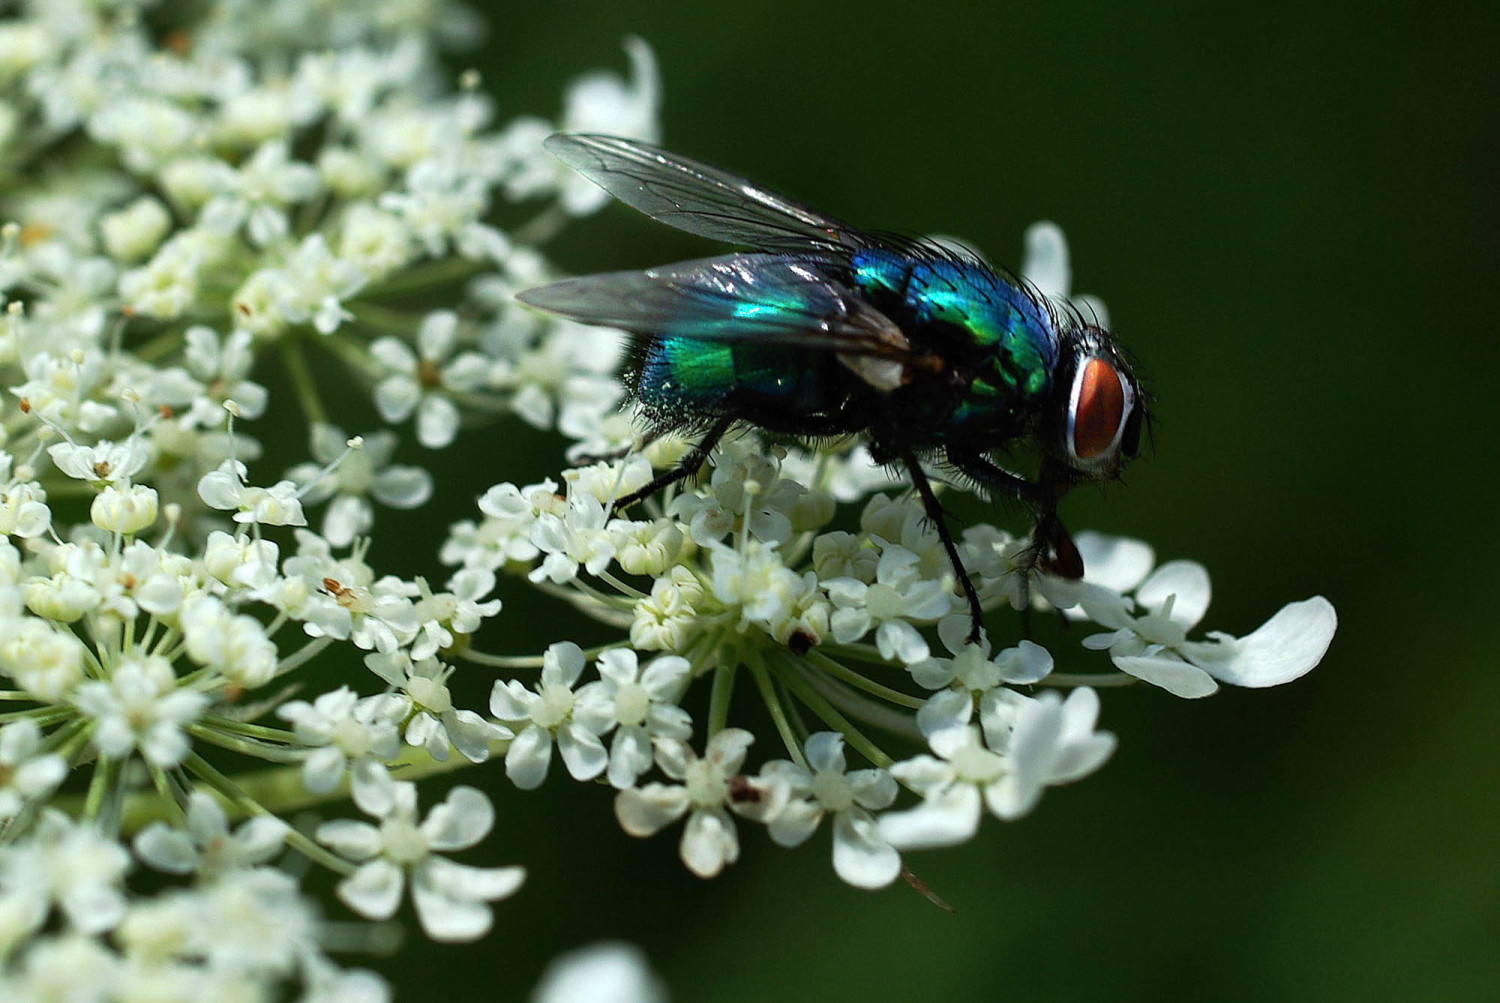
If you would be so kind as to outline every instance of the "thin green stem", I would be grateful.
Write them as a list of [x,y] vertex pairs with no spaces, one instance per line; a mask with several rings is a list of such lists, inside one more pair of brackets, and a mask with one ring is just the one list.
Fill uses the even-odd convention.
[[279,343],[280,354],[293,385],[302,411],[310,424],[327,424],[327,417],[316,384],[302,352],[299,339],[285,337]]
[[[543,667],[545,655],[518,655],[510,656],[481,652],[471,648],[466,650],[452,652],[451,657],[456,660],[462,660],[488,667],[526,669],[537,669]],[[586,660],[593,660],[605,651],[629,646],[627,641],[616,641],[585,649],[583,653]]]
[[83,811],[83,818],[92,822],[98,820],[104,804],[104,800],[113,782],[118,765],[115,759],[101,755],[96,762],[86,795]]
[[[227,800],[238,807],[249,816],[273,814],[230,778],[224,775],[196,753],[190,753],[183,766],[196,775]],[[309,859],[326,867],[341,875],[351,874],[356,869],[354,864],[326,850],[298,830],[288,828],[285,842]]]
[[325,636],[310,640],[300,649],[280,661],[275,669],[275,675],[280,676],[295,670],[313,658],[332,643],[333,638]]
[[170,779],[164,770],[148,763],[148,771],[161,803],[165,811],[169,814],[171,823],[177,827],[186,827],[186,816],[174,790]]
[[738,665],[736,660],[716,666],[710,697],[710,705],[707,729],[707,736],[710,740],[727,726],[733,685]]
[[645,598],[648,594],[622,581],[606,570],[596,576],[611,585],[623,594],[637,600]]
[[796,734],[786,713],[786,709],[761,658],[753,656],[747,660],[753,678],[762,695],[763,700],[789,754],[798,765],[807,768],[807,764]]
[[259,725],[219,715],[206,715],[199,719],[203,725],[270,742],[276,742],[288,745],[295,743],[296,739],[294,733],[289,730]]
[[891,661],[880,654],[877,648],[873,645],[858,643],[848,644],[828,644],[820,646],[825,653],[834,656],[841,656],[860,662],[880,665],[892,669],[898,668]]
[[41,728],[70,717],[75,713],[72,707],[64,706],[45,706],[32,708],[0,714],[0,725],[23,719],[33,719]]
[[848,743],[876,766],[888,768],[895,761],[868,738],[820,693],[802,677],[795,666],[778,659],[770,661],[770,667],[777,677],[801,702],[826,723],[840,732]]
[[130,348],[130,353],[136,358],[146,362],[156,362],[170,355],[184,345],[184,329],[172,329],[159,334],[137,346]]
[[560,203],[554,203],[533,218],[510,232],[512,243],[535,246],[539,246],[546,243],[564,228],[570,220],[570,216]]
[[828,674],[850,685],[896,705],[915,710],[920,708],[926,703],[923,699],[877,683],[815,650],[811,650],[802,657]]
[[359,324],[379,332],[395,334],[409,341],[413,339],[422,322],[421,314],[400,309],[383,306],[366,301],[360,301],[350,305],[350,309]]
[[489,267],[487,263],[455,257],[431,264],[407,269],[395,277],[365,290],[358,302],[365,303],[372,299],[385,298],[417,292],[436,286],[464,280],[480,273]]
[[245,755],[271,762],[291,763],[299,761],[302,757],[302,752],[279,745],[273,745],[248,738],[242,738],[208,727],[194,725],[188,729],[194,737],[210,744]]
[[1039,681],[1036,685],[1042,686],[1065,687],[1089,686],[1098,688],[1119,687],[1133,685],[1139,682],[1137,678],[1124,673],[1077,674],[1063,673],[1054,673]]

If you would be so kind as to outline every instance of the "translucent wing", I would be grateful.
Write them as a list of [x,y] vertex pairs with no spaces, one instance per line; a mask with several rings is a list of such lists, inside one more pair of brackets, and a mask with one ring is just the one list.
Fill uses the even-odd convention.
[[796,202],[760,188],[741,177],[643,143],[612,136],[589,134],[554,134],[545,141],[546,148],[567,165],[599,185],[617,199],[670,226],[711,239],[778,252],[834,251],[842,255],[873,243],[845,223],[813,211]]
[[768,254],[738,254],[680,263],[638,272],[605,273],[566,280],[521,292],[517,298],[527,305],[584,323],[616,327],[639,334],[720,342],[768,342],[822,349],[848,356],[886,360],[930,369],[937,360],[913,353],[900,329],[888,318],[846,290],[814,263]]

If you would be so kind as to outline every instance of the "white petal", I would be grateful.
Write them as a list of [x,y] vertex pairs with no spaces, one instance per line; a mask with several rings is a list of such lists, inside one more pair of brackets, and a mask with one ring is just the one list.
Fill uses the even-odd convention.
[[346,765],[346,761],[341,751],[333,746],[325,746],[310,751],[303,763],[302,778],[304,786],[312,793],[321,794],[329,793],[336,789],[343,776]]
[[884,814],[878,821],[878,835],[897,849],[917,849],[953,846],[969,840],[977,831],[982,812],[980,794],[973,785],[962,784],[927,798],[912,810]]
[[859,809],[852,809],[836,815],[833,824],[833,866],[839,877],[851,886],[870,889],[885,887],[899,875],[901,866],[899,852],[882,838],[875,820]]
[[420,506],[430,499],[433,491],[433,482],[431,474],[422,468],[406,465],[393,465],[382,470],[376,476],[371,493],[376,500],[392,508],[407,509]]
[[135,838],[133,845],[136,855],[155,869],[176,874],[190,874],[197,868],[198,854],[186,832],[172,828],[161,822],[154,822],[141,831]]
[[1040,783],[1026,783],[1027,779],[1012,773],[987,786],[984,791],[984,800],[990,811],[999,819],[1011,821],[1022,817],[1031,811],[1039,800],[1045,787]]
[[440,857],[430,857],[423,865],[426,877],[432,886],[443,890],[452,897],[491,901],[507,898],[519,890],[526,878],[526,870],[520,866],[498,867],[476,867],[456,863]]
[[456,898],[441,894],[414,882],[413,901],[422,929],[433,941],[443,943],[457,943],[475,941],[489,931],[493,923],[492,909],[483,902]]
[[432,850],[443,851],[465,849],[475,845],[490,831],[494,821],[494,809],[488,797],[476,788],[461,785],[452,788],[444,802],[434,807],[419,829]]
[[830,770],[841,773],[847,768],[843,752],[844,738],[841,733],[834,731],[823,731],[810,735],[805,744],[804,751],[810,767],[815,772]]
[[490,713],[503,721],[521,721],[529,718],[531,705],[537,698],[517,680],[506,681],[496,680],[491,693],[489,704]]
[[417,412],[417,438],[420,444],[428,448],[442,448],[450,444],[456,436],[459,425],[459,413],[457,407],[445,397],[430,393],[422,399]]
[[1192,699],[1208,696],[1217,691],[1218,687],[1208,673],[1187,662],[1174,657],[1158,656],[1117,656],[1112,659],[1115,665],[1123,671],[1135,677],[1164,689],[1177,696]]
[[[920,795],[924,795],[930,790],[949,781],[953,776],[952,768],[946,763],[930,755],[922,754],[910,759],[895,763],[890,769],[892,775]],[[946,732],[937,732],[928,739],[944,734]]]
[[387,919],[394,914],[400,902],[404,881],[403,871],[389,861],[378,859],[365,864],[337,885],[336,892],[341,901],[358,914],[370,919]]
[[965,725],[970,721],[973,710],[973,698],[968,690],[946,689],[933,694],[918,711],[916,721],[923,735],[930,736],[947,728]]
[[638,726],[619,729],[612,741],[606,777],[614,788],[622,790],[633,785],[636,779],[650,768],[652,761],[650,738],[644,728]]
[[794,847],[799,845],[813,834],[824,813],[820,805],[813,801],[803,800],[795,800],[788,803],[768,825],[768,832],[774,842],[785,847]]
[[382,418],[388,422],[397,423],[406,419],[416,407],[422,397],[420,387],[409,377],[402,375],[395,375],[382,380],[377,386],[374,393],[374,402]]
[[930,653],[928,644],[915,627],[905,621],[895,620],[882,623],[878,629],[876,639],[877,646],[883,658],[889,659],[894,656],[907,665],[926,659]]
[[638,789],[632,788],[621,791],[615,802],[615,814],[623,830],[633,836],[644,837],[652,835],[681,816],[687,810],[688,800],[685,789],[679,786],[653,783]]
[[1129,538],[1109,536],[1092,531],[1083,531],[1073,537],[1085,568],[1084,581],[1121,593],[1129,592],[1142,582],[1154,565],[1155,557],[1153,549],[1145,542]]
[[590,780],[600,775],[607,767],[609,757],[601,740],[597,734],[575,724],[567,724],[557,732],[557,742],[559,751],[570,774],[576,780]]
[[396,804],[397,786],[382,764],[369,760],[361,760],[352,766],[352,796],[355,803],[364,813],[382,819],[391,812]]
[[530,725],[517,736],[507,751],[505,763],[507,775],[518,788],[525,790],[537,789],[543,782],[549,769],[552,752],[552,737],[549,732],[535,725]]
[[856,803],[863,808],[871,810],[883,810],[893,803],[899,791],[899,787],[895,779],[889,771],[884,769],[864,769],[850,772],[847,776],[853,788]]
[[241,858],[245,863],[254,864],[263,863],[275,855],[283,846],[289,830],[287,823],[274,816],[256,816],[239,827],[234,837],[239,846]]
[[1178,560],[1161,565],[1136,589],[1135,598],[1140,604],[1153,611],[1160,609],[1169,596],[1175,595],[1170,620],[1189,629],[1196,625],[1202,618],[1210,602],[1211,590],[1208,574],[1203,566],[1194,561]]
[[1028,640],[1023,640],[1014,648],[1007,649],[996,656],[996,663],[1000,666],[1002,679],[1007,683],[1024,685],[1038,682],[1052,672],[1054,665],[1053,658],[1045,648]]
[[1320,595],[1284,607],[1256,631],[1241,639],[1184,645],[1184,652],[1206,671],[1218,679],[1230,684],[1249,687],[1273,686],[1298,678],[1319,663],[1330,644],[1337,627],[1337,615],[1331,603]]
[[740,852],[736,829],[728,813],[722,810],[709,810],[699,809],[690,815],[680,843],[680,855],[684,863],[692,873],[703,878],[712,878],[722,871],[723,867],[736,861]]
[[1041,221],[1031,225],[1025,233],[1022,275],[1046,297],[1068,297],[1071,286],[1071,275],[1067,244],[1062,230],[1058,225],[1049,221]]
[[369,824],[352,820],[332,820],[319,825],[315,834],[317,840],[342,855],[355,860],[363,860],[377,855],[381,849],[381,839],[379,830]]

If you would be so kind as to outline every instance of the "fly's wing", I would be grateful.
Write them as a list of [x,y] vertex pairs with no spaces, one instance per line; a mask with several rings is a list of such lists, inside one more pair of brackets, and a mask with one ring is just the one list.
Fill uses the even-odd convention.
[[891,389],[905,380],[906,367],[930,369],[941,360],[913,352],[904,334],[890,319],[845,289],[815,263],[767,254],[739,254],[685,262],[638,272],[606,273],[570,279],[524,291],[516,297],[525,304],[584,323],[616,327],[638,334],[731,343],[759,342],[806,347],[835,353],[876,388]]
[[817,250],[845,255],[873,242],[847,225],[755,185],[741,177],[643,143],[612,136],[589,134],[556,134],[545,140],[545,147],[568,166],[593,181],[617,199],[667,225],[710,239],[772,251],[796,253]]

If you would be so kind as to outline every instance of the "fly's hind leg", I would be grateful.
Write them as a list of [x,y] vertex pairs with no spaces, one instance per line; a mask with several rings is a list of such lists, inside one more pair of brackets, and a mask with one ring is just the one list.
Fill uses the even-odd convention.
[[622,509],[644,499],[669,486],[690,478],[696,475],[714,448],[736,419],[730,415],[718,417],[694,446],[684,455],[676,466],[659,474],[644,486],[616,500],[615,509]]

